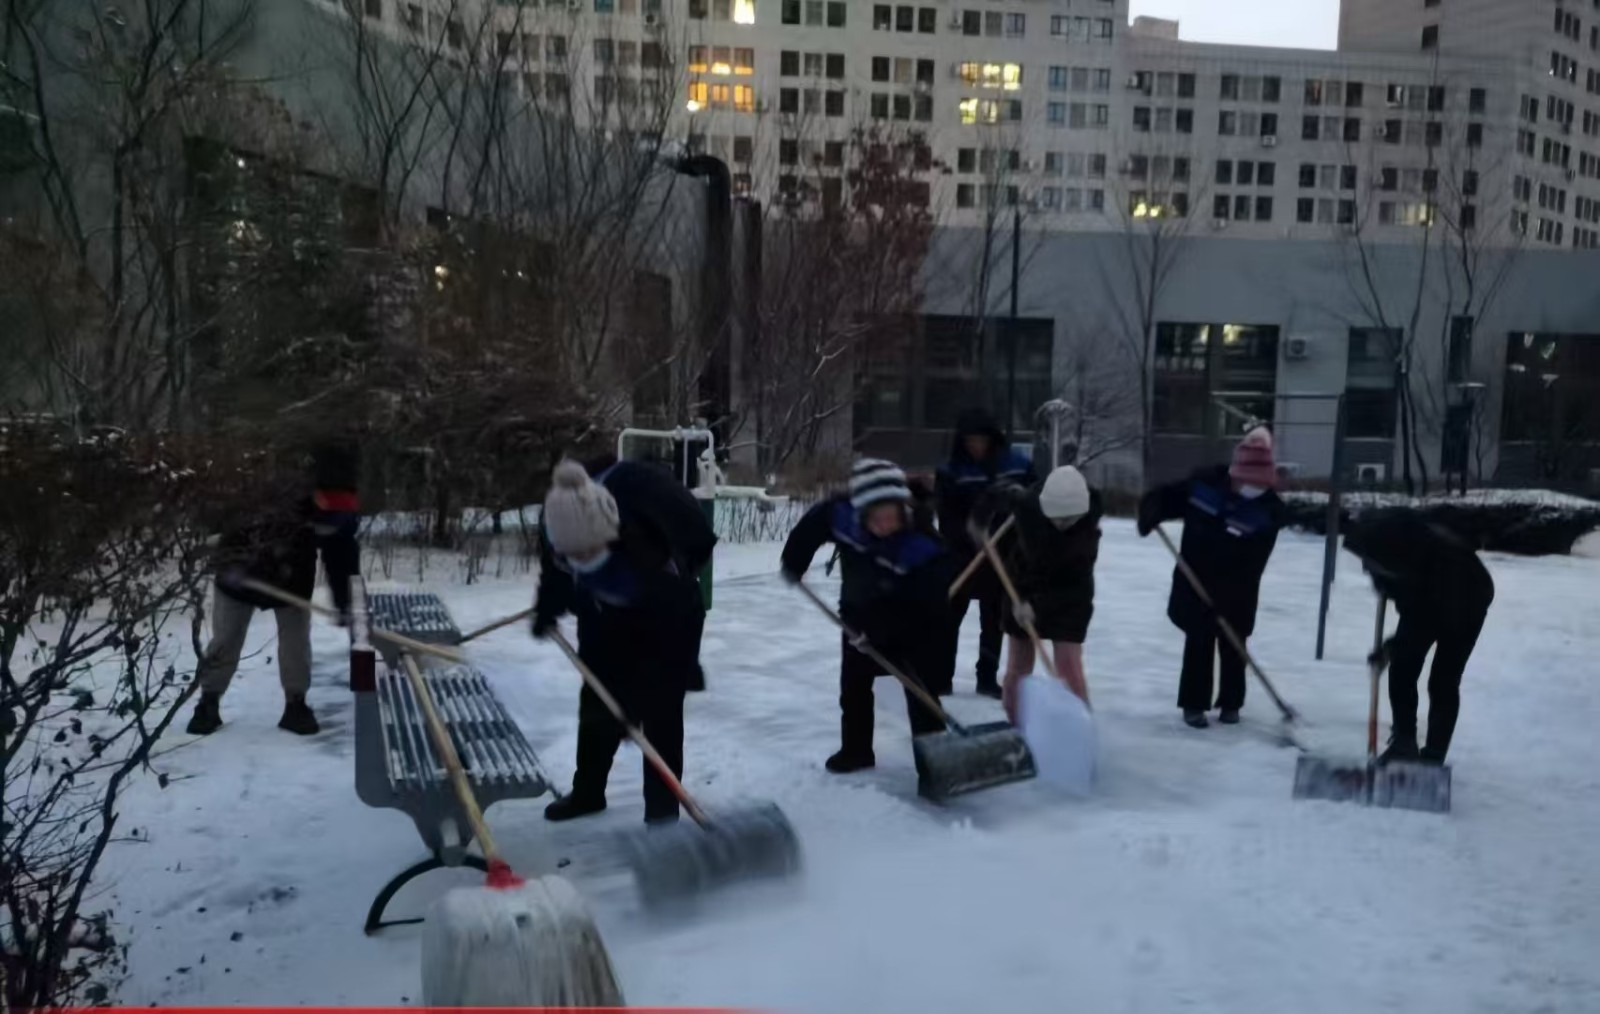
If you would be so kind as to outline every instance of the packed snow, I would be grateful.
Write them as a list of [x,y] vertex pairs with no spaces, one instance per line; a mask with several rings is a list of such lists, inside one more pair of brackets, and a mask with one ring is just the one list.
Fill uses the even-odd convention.
[[[1600,1011],[1600,885],[1592,866],[1600,835],[1599,630],[1593,611],[1600,561],[1592,556],[1521,558],[1485,554],[1498,594],[1463,684],[1463,714],[1452,750],[1454,813],[1444,816],[1290,800],[1295,754],[1275,744],[1276,713],[1254,682],[1242,726],[1184,729],[1175,703],[1181,636],[1163,616],[1172,563],[1158,542],[1108,519],[1086,659],[1101,741],[1098,785],[1089,799],[1061,798],[1039,781],[992,789],[936,807],[917,798],[902,695],[888,680],[878,683],[877,770],[848,776],[826,774],[820,763],[837,744],[837,633],[776,575],[777,544],[723,545],[703,653],[710,690],[688,699],[687,783],[706,805],[769,798],[786,811],[806,847],[807,873],[795,882],[730,889],[677,918],[645,917],[609,858],[607,833],[635,828],[642,819],[639,757],[629,746],[618,755],[605,815],[558,826],[542,820],[546,799],[498,804],[487,814],[499,844],[523,874],[561,871],[586,895],[631,1005],[750,1006],[779,1012],[1158,1011]],[[364,807],[353,794],[351,709],[342,630],[319,626],[312,700],[325,731],[306,741],[274,728],[281,707],[270,618],[258,618],[219,733],[195,742],[175,726],[160,767],[174,776],[164,790],[147,778],[124,799],[122,821],[142,835],[111,853],[101,875],[132,953],[121,1004],[416,1004],[421,926],[400,926],[366,938],[360,926],[375,891],[424,853],[405,815]],[[1315,751],[1359,756],[1365,741],[1366,673],[1375,599],[1348,555],[1333,591],[1326,660],[1313,661],[1323,542],[1285,532],[1265,578],[1254,653],[1307,721],[1303,736]],[[578,680],[557,651],[513,626],[469,647],[563,790],[572,772]],[[437,566],[430,582],[465,631],[526,607],[533,591],[529,576],[458,583]],[[971,694],[978,624],[968,616],[952,712],[963,721],[1000,718],[999,703]],[[474,882],[473,871],[443,871],[414,882],[395,900],[390,917],[416,915],[451,885]],[[810,579],[833,594],[820,557]]]

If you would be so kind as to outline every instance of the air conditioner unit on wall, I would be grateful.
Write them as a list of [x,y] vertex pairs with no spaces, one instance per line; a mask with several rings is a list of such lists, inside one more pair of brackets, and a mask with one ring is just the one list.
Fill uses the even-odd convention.
[[660,26],[660,15],[652,13],[647,13],[643,15],[643,23],[648,28],[654,28]]
[[1309,358],[1311,351],[1311,340],[1303,336],[1291,336],[1286,341],[1284,347],[1284,357],[1289,360],[1303,360]]
[[1357,483],[1372,484],[1380,484],[1386,481],[1387,471],[1387,465],[1379,463],[1366,463],[1357,465],[1356,472]]
[[1263,135],[1261,138],[1261,146],[1264,148],[1275,148],[1278,143],[1278,139],[1276,135]]

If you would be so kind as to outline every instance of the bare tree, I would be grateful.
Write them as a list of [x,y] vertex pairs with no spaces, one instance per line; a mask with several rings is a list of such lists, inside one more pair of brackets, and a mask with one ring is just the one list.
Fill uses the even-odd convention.
[[1120,227],[1114,255],[1098,264],[1101,280],[1110,298],[1109,330],[1119,344],[1123,357],[1136,363],[1141,466],[1146,470],[1150,467],[1153,429],[1156,328],[1163,292],[1188,253],[1194,222],[1208,196],[1210,179],[1189,149],[1152,143],[1117,166],[1108,213]]
[[1101,320],[1073,320],[1067,325],[1064,346],[1056,361],[1065,379],[1056,387],[1063,417],[1062,438],[1074,449],[1069,463],[1083,468],[1142,444],[1140,389],[1136,376],[1140,365],[1125,342],[1106,342],[1106,335],[1116,333]]
[[852,402],[854,373],[867,355],[904,347],[910,319],[922,302],[921,274],[934,224],[924,174],[932,168],[927,139],[916,131],[864,124],[851,129],[847,139],[819,141],[811,165],[796,168],[794,188],[780,191],[778,207],[768,209],[760,224],[761,277],[741,373],[744,402],[733,429],[733,440],[755,443],[757,468],[766,476],[792,465],[811,463],[824,451],[828,424],[847,412]]

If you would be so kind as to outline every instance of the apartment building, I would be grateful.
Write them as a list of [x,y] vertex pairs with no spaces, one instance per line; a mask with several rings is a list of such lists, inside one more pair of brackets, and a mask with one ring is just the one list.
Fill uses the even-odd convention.
[[[736,196],[803,215],[842,198],[858,130],[899,138],[915,150],[920,185],[910,189],[938,218],[923,342],[863,378],[848,442],[920,463],[941,453],[950,416],[963,400],[1005,401],[1020,432],[1033,429],[1033,404],[1074,385],[1088,340],[1109,359],[1113,335],[1140,317],[1133,341],[1153,343],[1153,471],[1169,473],[1215,453],[1240,406],[1279,424],[1287,458],[1309,477],[1340,471],[1375,481],[1393,475],[1401,452],[1396,391],[1428,386],[1427,467],[1458,466],[1469,443],[1474,470],[1526,479],[1550,470],[1537,428],[1515,420],[1540,393],[1507,394],[1531,373],[1517,357],[1556,347],[1573,368],[1542,371],[1573,407],[1600,395],[1600,364],[1587,365],[1600,333],[1600,300],[1592,284],[1600,241],[1600,0],[1343,0],[1338,50],[1309,51],[1182,42],[1176,23],[1129,18],[1125,0],[863,2],[859,0],[494,0],[498,57],[522,101],[555,103],[610,124],[634,104],[671,103],[665,135],[729,164]],[[461,59],[471,59],[473,0],[362,0],[362,16],[403,40],[441,39]],[[1182,240],[1155,293],[1129,256],[1130,238]],[[1027,236],[1014,300],[1003,251],[1014,228]],[[997,275],[986,306],[974,306],[973,249]],[[1558,423],[1588,447],[1600,434],[1574,407]],[[1449,261],[1469,262],[1477,295],[1462,299],[1462,269]],[[1125,455],[1107,455],[1120,476],[1138,472]],[[1408,347],[1406,370],[1394,369],[1398,344]],[[1350,418],[1335,427],[1340,395]]]

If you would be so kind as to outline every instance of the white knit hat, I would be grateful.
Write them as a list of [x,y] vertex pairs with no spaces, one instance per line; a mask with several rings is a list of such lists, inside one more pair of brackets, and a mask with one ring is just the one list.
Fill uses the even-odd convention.
[[552,484],[543,505],[542,524],[552,549],[560,555],[567,556],[600,550],[617,538],[619,518],[617,504],[608,489],[591,480],[582,465],[567,458],[557,465],[552,476]]
[[1073,466],[1063,465],[1053,470],[1046,478],[1039,496],[1040,508],[1045,517],[1054,520],[1064,520],[1080,518],[1090,511],[1090,493],[1083,475]]
[[912,497],[903,471],[891,462],[879,459],[863,459],[854,464],[849,484],[849,493],[852,505],[858,512],[874,504],[887,501],[906,503],[911,501]]

